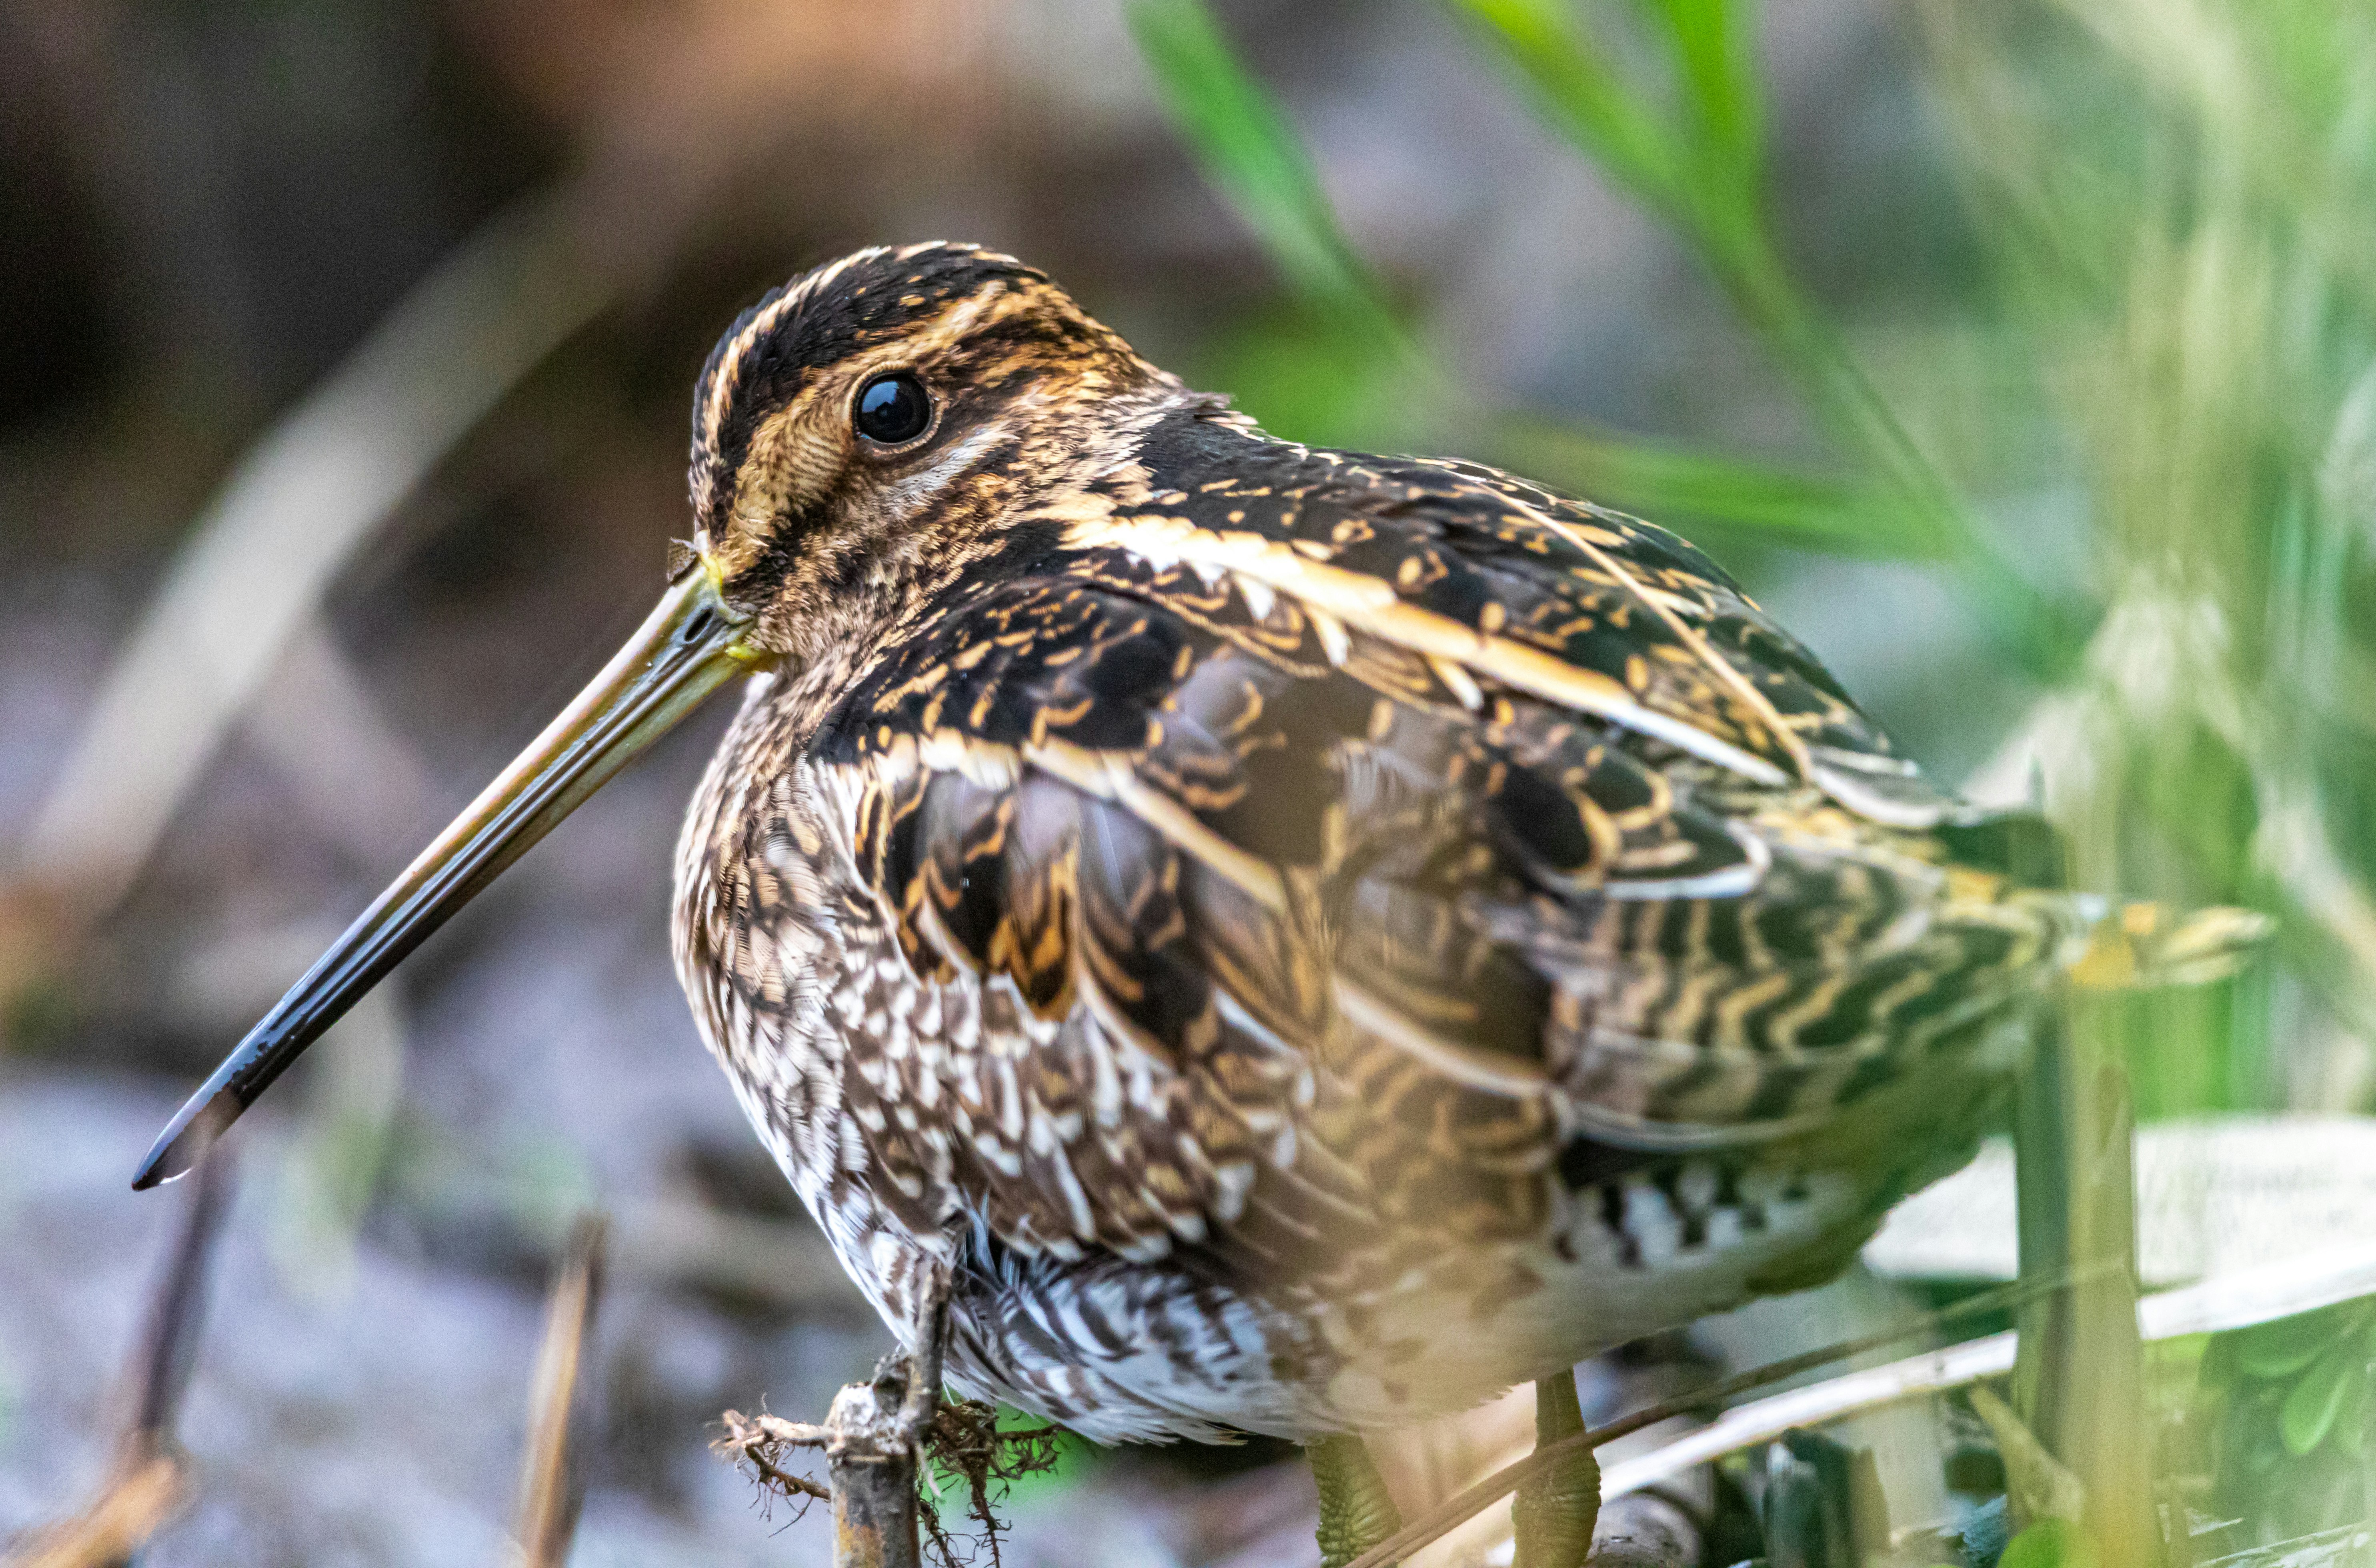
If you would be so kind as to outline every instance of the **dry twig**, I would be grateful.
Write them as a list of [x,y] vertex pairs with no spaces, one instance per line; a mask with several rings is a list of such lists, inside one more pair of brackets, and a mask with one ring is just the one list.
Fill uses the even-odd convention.
[[714,1451],[735,1464],[750,1464],[764,1497],[772,1494],[797,1501],[801,1510],[793,1515],[800,1518],[809,1501],[830,1501],[832,1493],[826,1486],[781,1467],[791,1449],[826,1446],[830,1437],[826,1428],[809,1423],[793,1423],[766,1413],[751,1418],[731,1408],[722,1414],[725,1435],[711,1444]]
[[[1052,1469],[1058,1462],[1061,1430],[1052,1424],[1000,1431],[995,1407],[974,1400],[944,1401],[926,1437],[929,1461],[964,1481],[967,1515],[980,1527],[974,1541],[986,1551],[992,1568],[1001,1563],[1000,1542],[1006,1526],[992,1506],[1008,1483],[1020,1477]],[[933,1496],[921,1496],[921,1522],[935,1556],[949,1568],[961,1562],[957,1543],[944,1527]]]
[[606,1223],[600,1215],[587,1214],[575,1223],[549,1302],[546,1328],[530,1392],[529,1443],[523,1464],[517,1537],[525,1568],[559,1568],[565,1560],[576,1522],[578,1498],[570,1464],[571,1422],[576,1393],[600,1291]]
[[135,1552],[181,1509],[187,1498],[187,1482],[178,1457],[160,1454],[116,1473],[99,1499],[81,1515],[39,1534],[9,1559],[10,1568],[113,1568],[130,1562]]
[[[995,1407],[973,1400],[940,1402],[923,1436],[924,1459],[964,1483],[966,1515],[980,1527],[975,1539],[995,1565],[1000,1560],[999,1543],[1005,1526],[993,1509],[1000,1490],[1015,1479],[1055,1467],[1062,1431],[1051,1424],[1000,1431]],[[765,1413],[753,1417],[730,1409],[721,1417],[725,1433],[712,1448],[737,1464],[748,1463],[762,1493],[795,1502],[802,1513],[812,1501],[833,1501],[833,1488],[784,1467],[793,1449],[814,1448],[830,1452],[838,1435],[833,1426],[790,1421]],[[919,1492],[919,1522],[932,1556],[952,1567],[964,1560],[958,1540],[944,1530],[931,1492]]]
[[10,1568],[113,1568],[125,1563],[186,1503],[190,1490],[185,1467],[172,1435],[203,1320],[208,1268],[230,1202],[232,1170],[231,1154],[219,1146],[198,1167],[186,1217],[158,1286],[137,1351],[136,1400],[114,1467],[101,1494],[77,1516],[31,1536],[8,1559]]
[[[823,1425],[725,1411],[725,1434],[713,1448],[738,1464],[748,1462],[764,1497],[783,1496],[803,1511],[812,1501],[830,1501],[836,1519],[836,1568],[919,1568],[926,1540],[936,1562],[952,1568],[964,1560],[920,1483],[932,1465],[963,1480],[968,1493],[967,1514],[982,1527],[978,1540],[996,1565],[1003,1525],[993,1511],[992,1487],[1055,1465],[1059,1431],[1051,1426],[1000,1431],[994,1408],[974,1401],[945,1402],[941,1398],[942,1352],[947,1330],[948,1282],[944,1273],[932,1281],[910,1354],[884,1357],[870,1380],[840,1389]],[[795,1448],[820,1448],[828,1462],[828,1484],[787,1471],[784,1459]]]

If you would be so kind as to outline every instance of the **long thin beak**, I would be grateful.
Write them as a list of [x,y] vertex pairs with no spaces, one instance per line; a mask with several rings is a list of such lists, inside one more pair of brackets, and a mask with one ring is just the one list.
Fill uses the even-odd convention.
[[209,1145],[304,1051],[421,943],[632,759],[729,679],[748,670],[759,656],[742,641],[749,624],[726,607],[705,564],[696,562],[676,579],[647,622],[584,691],[379,897],[253,1029],[163,1131],[133,1181],[137,1190],[185,1174]]

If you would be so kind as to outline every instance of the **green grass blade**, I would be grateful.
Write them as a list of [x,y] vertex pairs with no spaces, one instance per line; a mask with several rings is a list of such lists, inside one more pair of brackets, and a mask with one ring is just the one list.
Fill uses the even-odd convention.
[[1871,487],[1849,481],[1797,472],[1637,438],[1621,437],[1528,416],[1515,416],[1498,422],[1480,442],[1493,461],[1599,502],[1657,519],[1699,518],[1759,536],[1767,542],[1809,550],[1855,554],[1920,555],[1924,542],[1905,533],[1905,513]]
[[[1295,292],[1328,329],[1302,353],[1324,363],[1335,385],[1365,375],[1393,376],[1413,388],[1420,431],[1465,435],[1496,460],[1608,503],[1662,516],[1701,518],[1801,548],[1919,554],[1927,546],[1902,528],[1905,514],[1871,489],[1529,416],[1476,420],[1472,394],[1448,384],[1412,350],[1370,274],[1345,237],[1292,124],[1262,85],[1246,71],[1201,0],[1133,0],[1128,20],[1178,127],[1206,172],[1258,238]],[[1548,69],[1592,106],[1587,114],[1625,146],[1656,144],[1652,163],[1670,159],[1662,134],[1559,11],[1532,0],[1470,0],[1539,44]],[[1738,43],[1722,18],[1703,42],[1720,52]]]
[[1354,329],[1391,333],[1395,328],[1373,281],[1343,235],[1311,160],[1286,115],[1262,85],[1244,70],[1202,0],[1132,0],[1125,16],[1173,119],[1207,174],[1253,231],[1299,295],[1336,322]]
[[1658,9],[1675,42],[1684,99],[1693,113],[1693,138],[1699,146],[1702,162],[1728,172],[1745,194],[1754,194],[1761,182],[1764,139],[1762,94],[1755,68],[1754,40],[1746,6],[1738,0],[1657,0]]
[[[1917,446],[1840,339],[1793,280],[1775,244],[1762,203],[1763,129],[1744,0],[1654,0],[1674,54],[1673,70],[1689,124],[1677,129],[1648,106],[1563,0],[1445,0],[1523,79],[1549,122],[1621,185],[1634,192],[1684,240],[1802,387],[1819,416],[1878,481],[1876,501],[1827,515],[1824,537],[1869,552],[1941,558],[1961,567],[1991,639],[2026,669],[2051,677],[2068,670],[2078,654],[2073,618],[1992,553],[1954,491]],[[1850,545],[1844,529],[1869,529]]]
[[1689,200],[1689,155],[1680,141],[1622,78],[1614,64],[1560,0],[1447,0],[1454,10],[1470,19],[1491,48],[1527,84],[1545,116],[1610,174],[1670,217],[1680,216]]

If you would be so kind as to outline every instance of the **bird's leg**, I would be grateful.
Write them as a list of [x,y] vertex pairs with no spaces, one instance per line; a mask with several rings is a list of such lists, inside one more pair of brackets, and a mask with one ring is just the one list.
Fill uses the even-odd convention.
[[943,1383],[943,1359],[948,1322],[951,1277],[947,1267],[927,1263],[924,1267],[924,1294],[920,1301],[913,1347],[906,1359],[905,1385],[898,1406],[897,1427],[920,1458],[939,1407]]
[[[1582,1568],[1590,1550],[1600,1501],[1600,1471],[1591,1449],[1579,1447],[1563,1455],[1551,1468],[1523,1482],[1511,1507],[1515,1537],[1515,1568]],[[1537,1383],[1537,1450],[1586,1429],[1572,1370]]]
[[827,1453],[838,1562],[911,1568],[919,1562],[919,1483],[940,1403],[944,1343],[948,1321],[949,1272],[928,1261],[922,1272],[910,1347],[883,1357],[869,1382],[846,1385],[835,1398],[821,1435]]
[[1401,1528],[1402,1519],[1370,1453],[1359,1436],[1332,1434],[1309,1443],[1306,1452],[1319,1491],[1319,1526],[1316,1533],[1324,1568],[1341,1568]]

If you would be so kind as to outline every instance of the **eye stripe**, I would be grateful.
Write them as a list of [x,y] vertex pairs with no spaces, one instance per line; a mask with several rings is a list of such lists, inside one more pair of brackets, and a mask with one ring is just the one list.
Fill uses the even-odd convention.
[[[950,307],[977,297],[984,284],[999,278],[1045,282],[1044,276],[1007,256],[968,245],[932,242],[899,248],[872,247],[836,259],[787,284],[754,306],[713,349],[695,393],[695,430],[690,476],[696,535],[704,536],[731,491],[732,472],[743,458],[750,421],[740,405],[763,389],[752,386],[753,372],[786,329],[800,332],[800,319],[840,283],[856,285],[832,305],[834,332],[820,345],[827,361],[842,358],[885,332],[903,330],[912,323],[903,315],[946,315]],[[885,302],[921,293],[926,299],[921,309],[883,318]],[[855,305],[855,320],[842,321],[845,307]],[[897,274],[901,267],[912,268],[916,278]],[[807,355],[801,369],[818,361]]]
[[849,255],[817,269],[787,287],[773,300],[763,303],[742,327],[719,347],[711,382],[704,398],[703,448],[711,455],[721,455],[722,426],[751,353],[790,315],[854,265],[888,254],[879,246]]
[[[1054,362],[1085,375],[1099,368],[1120,384],[1161,375],[1085,315],[1044,274],[1005,255],[971,246],[935,243],[894,249],[875,246],[827,263],[766,297],[736,321],[715,347],[696,385],[689,482],[695,547],[708,552],[724,547],[731,533],[729,512],[739,506],[747,467],[770,420],[802,402],[806,391],[830,386],[829,397],[841,400],[866,378],[956,356],[949,374],[1008,394]],[[855,410],[846,404],[831,412],[847,440]]]

